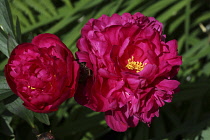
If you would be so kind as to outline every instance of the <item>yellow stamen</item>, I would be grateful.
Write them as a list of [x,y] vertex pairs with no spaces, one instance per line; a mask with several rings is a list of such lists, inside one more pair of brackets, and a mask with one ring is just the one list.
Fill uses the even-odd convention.
[[36,89],[36,88],[29,86],[27,87],[31,89],[33,90]]
[[126,68],[130,69],[131,70],[136,70],[136,72],[139,72],[143,70],[145,65],[148,63],[143,63],[138,61],[134,61],[134,57],[132,55],[132,57],[128,59],[128,65],[127,63]]

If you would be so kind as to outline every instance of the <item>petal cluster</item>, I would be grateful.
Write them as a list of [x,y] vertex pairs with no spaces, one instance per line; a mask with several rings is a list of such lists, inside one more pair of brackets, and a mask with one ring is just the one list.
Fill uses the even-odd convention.
[[176,80],[172,79],[177,73],[182,62],[181,56],[178,56],[177,49],[177,44],[176,40],[165,42],[166,36],[162,34],[162,24],[153,17],[147,17],[138,12],[133,15],[126,13],[121,16],[117,14],[114,14],[110,17],[104,15],[97,19],[90,19],[86,25],[81,30],[82,35],[76,44],[79,50],[76,54],[80,62],[84,62],[88,68],[92,71],[92,76],[88,77],[85,83],[80,84],[77,93],[74,95],[77,102],[98,112],[105,112],[105,118],[108,125],[115,131],[125,131],[130,127],[135,127],[139,121],[149,124],[151,123],[153,117],[159,117],[159,107],[161,107],[167,102],[171,102],[173,94],[174,94],[180,83]]
[[77,87],[78,71],[79,67],[72,54],[68,48],[64,45],[58,37],[52,34],[45,33],[47,34],[41,34],[33,38],[32,43],[24,43],[17,46],[12,52],[7,65],[5,67],[5,74],[7,81],[13,92],[19,96],[24,102],[24,106],[29,109],[36,112],[42,113],[46,113],[56,111],[61,103],[67,99],[74,96],[76,85]]

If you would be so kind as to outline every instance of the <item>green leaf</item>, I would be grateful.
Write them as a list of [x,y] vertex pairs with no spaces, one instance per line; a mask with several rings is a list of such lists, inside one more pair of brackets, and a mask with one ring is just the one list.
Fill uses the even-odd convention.
[[47,125],[50,125],[50,123],[48,115],[43,113],[35,113],[34,111],[34,114],[35,118],[36,118],[41,122]]
[[181,102],[183,101],[195,99],[200,97],[207,93],[207,92],[209,89],[209,85],[210,81],[208,80],[206,80],[201,82],[201,81],[193,83],[183,84],[181,84],[180,88],[181,88],[179,93],[175,94],[173,99],[172,103]]
[[9,5],[7,0],[0,0],[0,24],[3,28],[4,31],[14,37],[14,27],[12,19],[12,17]]
[[0,88],[0,101],[1,101],[9,97],[14,94],[11,90],[1,90]]
[[143,4],[144,0],[139,1],[135,0],[130,0],[128,1],[123,1],[123,5],[124,4],[127,2],[128,2],[125,7],[126,8],[121,9],[123,10],[118,13],[120,14],[127,13],[132,11],[135,7],[141,8],[141,6],[138,6],[142,4],[143,6],[142,2]]
[[29,17],[30,21],[30,22],[35,23],[36,23],[35,16],[33,14],[31,9],[29,9],[31,8],[27,6],[27,4],[22,1],[15,1],[17,0],[13,1],[13,4],[16,6],[18,10],[22,11]]
[[202,131],[201,136],[203,139],[204,140],[206,140],[210,138],[210,127],[206,128],[208,129]]
[[[9,59],[3,59],[5,60],[1,60],[0,67],[0,71],[3,71],[6,64],[7,64],[8,60]],[[7,52],[8,52],[8,51],[7,50]]]
[[6,99],[5,104],[6,109],[10,111],[12,113],[20,117],[29,123],[29,125],[33,128],[35,128],[34,121],[34,116],[33,112],[29,110],[23,106],[23,101],[19,98],[16,97],[18,96],[14,96],[12,97],[8,98],[10,99]]
[[0,115],[1,115],[3,111],[4,113],[5,107],[2,101],[0,101]]
[[210,62],[206,64],[203,69],[203,73],[209,76],[210,76]]
[[43,6],[44,4],[44,6],[49,12],[50,13],[54,16],[57,15],[57,10],[51,1],[52,0],[43,0],[45,1],[41,0],[43,1],[39,1]]
[[7,44],[8,54],[10,55],[13,50],[18,44],[14,38],[12,36],[8,35]]
[[147,8],[148,9],[143,10],[142,14],[143,13],[145,15],[149,16],[153,16],[159,11],[170,5],[174,3],[175,1],[168,0],[166,1],[160,0],[162,1],[158,1]]
[[51,16],[46,9],[46,6],[41,3],[34,0],[25,0],[24,2],[28,5],[33,9],[38,12],[40,12],[40,14],[45,15],[43,16],[50,17]]
[[[8,57],[9,57],[10,52],[11,52],[14,47],[13,45],[17,46],[17,42],[15,40],[14,27],[12,19],[12,17],[9,5],[7,0],[0,0],[0,27],[1,25],[0,34],[0,51]],[[8,36],[10,37],[7,37]],[[12,38],[14,39],[11,39]]]
[[21,30],[20,23],[18,18],[17,16],[16,25],[16,39],[18,43],[18,44],[22,43],[21,38]]
[[[180,10],[185,6],[186,2],[187,1],[176,1],[178,2],[166,10],[164,10],[164,13],[163,13],[159,16],[157,18],[160,22],[164,22],[170,18],[171,17],[177,14],[178,11],[179,13],[179,9]],[[170,1],[168,2],[172,2],[174,1]]]
[[148,140],[149,138],[149,129],[147,125],[142,123],[141,123],[137,126],[137,130],[134,137],[134,140]]
[[0,90],[5,89],[10,89],[10,88],[7,83],[6,78],[4,76],[0,76]]
[[164,119],[161,114],[159,117],[154,119],[154,121],[152,125],[152,127],[154,131],[154,136],[155,138],[153,139],[157,138],[155,139],[159,139],[163,138],[163,137],[166,133],[166,127],[165,126],[167,125],[164,125]]
[[12,126],[11,128],[10,124],[12,120],[12,116],[0,116],[0,133],[2,133],[8,136],[12,136],[13,137],[14,136],[14,132]]
[[7,56],[8,59],[9,57],[9,56],[7,48],[7,36],[3,30],[2,31],[3,26],[2,29],[0,26],[0,50],[3,54]]

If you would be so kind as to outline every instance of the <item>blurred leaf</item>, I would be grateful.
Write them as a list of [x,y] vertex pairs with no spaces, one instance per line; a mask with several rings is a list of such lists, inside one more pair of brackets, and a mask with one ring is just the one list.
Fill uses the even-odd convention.
[[204,74],[207,74],[205,75],[210,76],[210,62],[209,62],[204,66],[203,70]]
[[171,108],[169,105],[167,105],[162,108],[163,114],[164,115],[168,118],[168,123],[170,123],[173,128],[178,128],[181,124],[181,119],[179,115],[179,114],[172,110],[172,106]]
[[[93,112],[89,109],[86,108],[79,105],[76,105],[71,111],[70,115],[69,113],[69,118],[61,125],[60,126],[56,126],[53,131],[55,132],[55,136],[56,134],[60,139],[64,139],[64,137],[71,136],[75,133],[79,133],[83,134],[90,130],[96,128],[97,126],[99,130],[100,128],[102,119],[103,121],[104,119],[104,115],[103,113]],[[68,130],[69,131],[64,131],[64,130]],[[84,115],[85,114],[87,115]]]
[[[131,1],[123,1],[122,5],[123,4],[127,5],[118,13],[121,14],[131,12],[134,8],[138,7],[141,8],[142,6],[138,6],[142,4],[143,5],[142,2],[143,4],[144,0],[139,1],[133,0],[129,0]],[[123,8],[123,5],[122,6]]]
[[8,136],[14,136],[14,132],[12,126],[11,128],[10,124],[12,120],[12,116],[0,116],[0,132]]
[[[52,15],[46,10],[46,6],[44,5],[40,2],[38,2],[34,0],[26,0],[24,1],[25,3],[26,4],[30,7],[37,11],[37,12],[41,12],[39,13],[47,17],[50,17]],[[45,3],[48,4],[51,2],[45,0]],[[47,9],[50,10],[52,9]],[[46,3],[47,2],[49,3]]]
[[[20,0],[16,1],[18,0],[11,1],[14,3],[15,7],[16,7],[19,9],[17,10],[24,11],[24,15],[25,13],[28,17],[31,23],[34,23],[32,24],[36,23],[36,21],[31,9],[30,10],[30,6],[29,8],[28,5],[22,1]],[[10,9],[13,10],[13,9],[14,8]]]
[[[208,140],[210,137],[210,127],[206,128],[208,129],[203,130],[201,134],[201,138],[204,140]],[[196,140],[198,140],[197,138]]]
[[[183,24],[185,17],[185,15],[183,14],[181,15],[180,15],[175,19],[177,20],[173,21],[173,24],[170,24],[169,31],[170,35],[171,33],[177,31],[175,29],[179,27],[179,25],[180,27],[182,22]],[[203,6],[201,5],[203,4],[199,3],[197,4],[193,7],[190,9],[190,14],[194,13],[195,11],[201,7]]]
[[161,114],[157,119],[156,117],[154,121],[153,122],[152,127],[154,131],[154,139],[162,139],[166,134],[166,125],[164,124],[164,120]]
[[[173,5],[162,13],[161,15],[156,18],[161,22],[164,22],[170,18],[171,17],[177,14],[177,12],[179,12],[185,5],[186,4],[186,0],[182,1],[180,1]],[[170,1],[168,2],[172,2],[174,1]]]
[[199,98],[199,97],[204,95],[209,89],[209,85],[210,81],[209,80],[205,80],[207,81],[193,83],[183,84],[181,84],[180,88],[181,88],[180,92],[174,95],[173,102],[171,103],[181,102],[187,100],[192,100],[194,97],[194,99]]
[[50,123],[48,115],[43,113],[37,113],[33,112],[35,117],[36,118],[41,122],[47,125],[50,125]]
[[205,12],[202,14],[197,18],[195,20],[192,24],[192,28],[193,27],[199,24],[200,23],[202,23],[209,20],[210,18],[210,13],[209,12]]
[[143,14],[149,16],[153,16],[158,12],[161,10],[174,3],[175,1],[170,0],[166,1],[160,0],[162,1],[157,1],[157,2],[150,6],[142,12]]
[[148,126],[145,125],[147,124],[140,123],[137,128],[137,130],[135,134],[134,140],[148,140],[149,138],[149,130]]
[[20,117],[29,123],[29,125],[33,128],[35,128],[34,121],[34,116],[33,112],[27,109],[23,106],[23,102],[20,98],[14,97],[10,97],[12,98],[6,99],[5,104],[6,109],[10,111],[12,113]]

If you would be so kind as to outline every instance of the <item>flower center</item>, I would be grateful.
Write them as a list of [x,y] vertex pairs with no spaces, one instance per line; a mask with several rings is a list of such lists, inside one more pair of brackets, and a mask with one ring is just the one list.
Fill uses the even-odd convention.
[[136,72],[139,72],[143,70],[145,65],[148,63],[143,63],[138,61],[134,61],[134,56],[132,56],[132,57],[128,59],[128,65],[127,63],[126,68],[130,69],[131,70],[136,70]]

